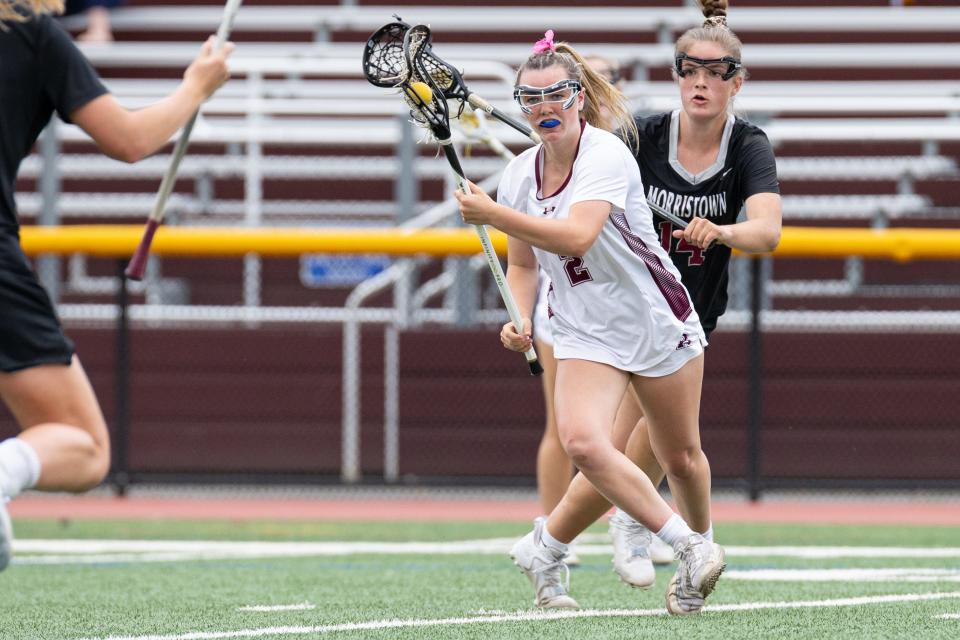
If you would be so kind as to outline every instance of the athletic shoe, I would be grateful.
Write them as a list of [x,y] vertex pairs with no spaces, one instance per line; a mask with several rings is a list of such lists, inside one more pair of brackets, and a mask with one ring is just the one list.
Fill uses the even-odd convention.
[[577,547],[575,542],[571,542],[568,546],[567,556],[564,559],[565,564],[569,567],[579,567],[582,563],[581,559],[577,552]]
[[[568,595],[569,585],[569,570],[564,561],[565,553],[547,546],[542,541],[542,533],[546,520],[545,516],[535,519],[535,529],[515,544],[511,550],[510,555],[523,574],[529,579],[535,590],[535,606],[543,609],[560,608],[579,609],[578,603]],[[565,573],[565,581],[560,578]]]
[[12,547],[13,535],[12,526],[6,504],[7,499],[0,494],[0,571],[4,570],[10,562],[12,554]]
[[613,568],[623,582],[633,587],[645,589],[654,585],[656,575],[650,553],[651,543],[653,537],[649,529],[618,509],[609,520],[609,531],[613,544]]
[[721,574],[726,567],[724,550],[721,546],[707,540],[697,533],[693,533],[687,539],[686,543],[679,552],[679,566],[669,584],[666,596],[666,604],[668,612],[675,615],[685,615],[698,613],[704,607],[704,599],[711,594]]

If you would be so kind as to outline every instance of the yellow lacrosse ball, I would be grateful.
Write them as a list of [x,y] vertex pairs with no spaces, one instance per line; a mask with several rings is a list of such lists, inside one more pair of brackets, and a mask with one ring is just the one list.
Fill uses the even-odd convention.
[[413,98],[414,93],[423,103],[428,104],[432,102],[432,89],[425,82],[411,82],[407,91]]

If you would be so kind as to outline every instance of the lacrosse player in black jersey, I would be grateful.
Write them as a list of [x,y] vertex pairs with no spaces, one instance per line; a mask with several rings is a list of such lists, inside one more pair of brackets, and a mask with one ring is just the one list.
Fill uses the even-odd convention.
[[0,231],[0,398],[18,423],[21,433],[0,442],[0,571],[10,563],[12,530],[6,503],[26,489],[81,492],[100,484],[109,469],[110,452],[107,426],[89,380],[59,322],[49,296],[40,285],[21,248],[14,196],[17,169],[54,112],[83,129],[106,155],[132,163],[158,150],[229,77],[226,60],[233,48],[231,43],[214,52],[214,38],[207,41],[173,93],[155,104],[135,111],[123,108],[98,79],[97,74],[67,34],[49,15],[63,11],[63,0],[0,0]]
[[[781,208],[774,153],[763,131],[731,114],[731,102],[741,87],[746,73],[741,61],[742,44],[726,24],[726,0],[700,2],[706,21],[702,26],[688,30],[676,41],[674,71],[683,106],[675,112],[636,118],[639,140],[635,153],[649,201],[690,222],[683,230],[655,217],[654,224],[692,298],[707,337],[726,308],[729,259],[732,247],[745,252],[769,252],[778,245],[781,227]],[[658,485],[666,475],[681,515],[693,529],[712,541],[709,472],[702,473],[708,463],[698,442],[672,442],[662,436],[651,441],[637,397],[629,389],[620,407],[614,432],[614,442],[628,439],[626,453]],[[650,553],[654,537],[648,529],[618,509],[609,524],[614,543],[614,568],[624,582],[639,588],[651,587],[656,577]],[[610,509],[610,503],[579,473],[550,517],[552,536],[563,543],[572,540]],[[681,597],[670,613],[696,613],[703,607],[703,598]],[[745,208],[745,221],[737,222],[741,208]]]

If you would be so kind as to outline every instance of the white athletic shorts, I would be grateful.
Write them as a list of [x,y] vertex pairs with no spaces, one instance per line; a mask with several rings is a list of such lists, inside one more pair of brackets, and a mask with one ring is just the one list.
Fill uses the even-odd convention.
[[[556,359],[579,359],[607,364],[641,377],[660,377],[672,374],[703,353],[707,343],[696,314],[692,314],[685,323],[682,337],[676,347],[670,351],[668,355],[653,365],[640,369],[625,368],[623,363],[617,363],[617,359],[606,348],[580,343],[572,346],[563,344],[554,345]],[[559,335],[560,341],[565,340],[564,335]]]
[[692,315],[693,321],[688,320],[685,324],[683,336],[675,350],[663,360],[649,368],[639,371],[631,372],[642,377],[661,377],[672,374],[680,369],[686,364],[703,353],[707,343],[699,323],[694,313]]

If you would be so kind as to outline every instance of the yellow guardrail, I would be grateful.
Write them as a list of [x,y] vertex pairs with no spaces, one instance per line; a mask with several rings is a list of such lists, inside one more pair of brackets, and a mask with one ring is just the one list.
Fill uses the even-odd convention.
[[[472,255],[481,252],[479,241],[473,230],[463,228],[406,230],[394,228],[331,228],[161,227],[157,231],[151,246],[151,253],[158,255],[225,257],[254,253],[272,257],[295,256],[306,253],[377,253],[397,255]],[[136,248],[143,233],[143,227],[134,225],[75,225],[77,226],[21,227],[22,246],[28,254],[63,254],[78,253],[106,257],[129,257]],[[506,237],[498,233],[491,233],[495,248],[503,254],[506,250]]]
[[[305,253],[378,253],[396,255],[471,255],[482,251],[478,239],[471,228],[405,230],[393,228],[362,229],[336,228],[160,227],[153,242],[152,252],[159,255],[225,257],[254,253],[271,257],[296,256]],[[889,229],[785,227],[775,256],[837,258],[856,256],[904,261],[917,260],[944,260],[960,258],[960,229],[900,228]],[[69,225],[48,227],[26,226],[21,228],[22,245],[28,254],[66,254],[79,253],[104,257],[128,257],[134,252],[144,229],[138,225]],[[489,236],[499,254],[506,253],[506,236],[492,230]]]

